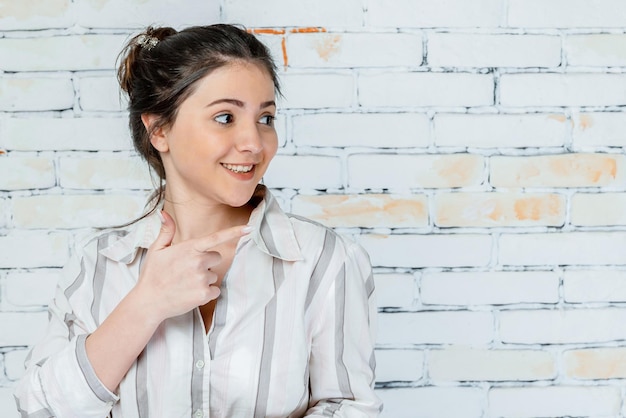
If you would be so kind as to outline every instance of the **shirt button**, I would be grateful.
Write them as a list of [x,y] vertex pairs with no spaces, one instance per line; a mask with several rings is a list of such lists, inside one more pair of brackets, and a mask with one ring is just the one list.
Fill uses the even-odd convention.
[[195,364],[196,368],[201,369],[203,368],[205,364],[203,360],[198,360]]
[[203,417],[203,412],[200,410],[196,410],[194,414],[194,417],[199,418]]

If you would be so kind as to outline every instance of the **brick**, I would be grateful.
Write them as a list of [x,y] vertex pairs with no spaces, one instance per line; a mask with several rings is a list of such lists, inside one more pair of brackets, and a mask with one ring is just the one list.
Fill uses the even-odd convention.
[[27,232],[22,231],[8,235],[0,236],[0,268],[26,268],[49,267],[61,267],[67,262],[69,253],[68,251],[69,245],[68,235],[62,233],[48,232]]
[[0,346],[19,346],[32,345],[38,342],[44,334],[48,321],[48,317],[46,312],[0,312]]
[[[222,8],[222,21],[229,22],[246,22],[247,25],[255,27],[268,27],[301,26],[314,28],[335,26],[346,27],[361,27],[363,20],[363,6],[361,0],[347,0],[339,2],[331,0],[304,0],[297,2],[280,1],[263,3],[253,0],[224,0]],[[332,9],[332,13],[327,12]]]
[[368,21],[371,26],[395,27],[467,27],[471,28],[482,27],[497,27],[501,24],[503,9],[502,3],[497,0],[478,0],[471,3],[461,0],[454,0],[443,2],[424,0],[395,0],[392,7],[384,0],[371,0],[368,4]]
[[574,129],[572,133],[572,140],[575,147],[596,147],[607,146],[622,147],[626,146],[626,112],[586,112],[577,114],[573,117],[574,125]]
[[569,125],[564,114],[446,114],[439,113],[435,115],[434,122],[435,144],[439,146],[489,148],[560,147],[564,145],[568,134]]
[[359,241],[370,254],[373,265],[383,267],[413,267],[417,268],[430,267],[479,267],[488,265],[491,259],[491,237],[486,235],[471,234],[405,235],[381,235],[369,234],[359,236]]
[[494,104],[494,82],[492,74],[455,73],[447,72],[392,72],[388,71],[383,73],[372,73],[362,74],[359,78],[359,105],[364,106],[400,107],[417,106],[429,107],[438,106],[488,106]]
[[[12,78],[0,77],[0,111],[33,111],[56,110],[72,109],[74,102],[74,91],[71,79],[63,77],[55,78]],[[5,143],[5,135],[1,135],[0,138]]]
[[376,293],[375,294],[376,300],[378,307],[407,307],[412,305],[416,296],[417,290],[414,276],[409,274],[404,274],[383,273],[374,275]]
[[299,195],[293,198],[292,207],[293,212],[312,219],[331,227],[359,227],[374,228],[379,227],[400,228],[423,227],[428,226],[428,200],[426,196],[420,195],[413,196],[372,194],[354,195],[341,195],[326,194],[313,196]]
[[578,193],[572,196],[571,201],[571,224],[579,226],[597,226],[626,225],[626,193],[610,193]]
[[53,28],[64,28],[72,26],[74,22],[74,15],[72,14],[73,6],[72,2],[67,0],[32,0],[27,2],[13,1],[7,1],[3,2],[0,17],[0,27],[3,31],[20,30],[37,30]]
[[552,379],[556,377],[557,369],[555,356],[547,351],[533,350],[496,350],[465,347],[455,347],[441,350],[431,350],[428,355],[428,374],[432,382],[463,381],[531,381]]
[[485,395],[482,389],[467,387],[420,387],[416,388],[399,388],[381,389],[376,392],[385,404],[381,418],[418,418],[441,417],[469,418],[482,416],[483,405],[485,401]]
[[619,386],[550,386],[546,387],[527,387],[493,388],[489,391],[488,416],[529,418],[534,417],[592,416],[617,416],[620,408],[621,399]]
[[376,350],[376,369],[377,371],[376,378],[378,382],[407,381],[416,381],[422,378],[424,371],[424,352],[416,350]]
[[590,269],[580,270],[566,270],[563,274],[563,298],[565,302],[576,303],[599,302],[626,302],[626,271],[611,269],[609,270]]
[[397,33],[353,33],[324,32],[318,33],[290,34],[287,38],[288,66],[296,68],[352,68],[418,66],[422,64],[422,38],[420,34]]
[[626,88],[626,74],[578,73],[528,73],[526,74],[503,74],[500,79],[500,103],[505,106],[515,106],[519,107],[528,106],[622,106],[626,101],[622,93]]
[[24,349],[18,349],[11,351],[5,353],[5,364],[6,374],[9,380],[17,381],[24,373],[24,362],[30,350]]
[[73,150],[102,151],[127,150],[132,148],[128,126],[127,119],[118,117],[96,118],[87,117],[81,118],[42,118],[14,118],[6,119],[0,127],[0,136],[3,142],[3,146],[9,150],[26,151],[42,151],[46,150],[59,151]]
[[362,189],[393,188],[401,189],[418,188],[437,188],[464,187],[482,184],[485,177],[483,157],[479,155],[465,154],[435,155],[417,155],[357,154],[348,157],[348,173],[349,183],[351,187]]
[[126,96],[122,94],[117,81],[115,77],[81,77],[78,82],[79,94],[79,103],[82,110],[87,111],[118,111],[127,109],[127,100]]
[[106,195],[48,195],[25,197],[17,197],[13,199],[14,222],[17,227],[25,229],[40,228],[71,228],[94,227],[110,227],[121,224],[133,219],[141,214],[145,203],[145,197],[125,194],[110,194]]
[[280,100],[280,107],[289,109],[296,108],[308,109],[325,108],[342,108],[351,107],[354,102],[354,80],[352,75],[348,74],[338,74],[306,73],[298,74],[290,73],[282,76],[281,82],[284,99]]
[[462,306],[485,305],[500,305],[520,303],[557,303],[559,299],[559,275],[553,272],[532,271],[518,272],[425,272],[421,280],[420,291],[421,302],[426,305],[458,305]]
[[14,153],[0,158],[0,170],[3,174],[0,178],[0,190],[44,189],[54,187],[56,183],[54,165],[53,161],[47,158],[31,157],[16,157]]
[[428,36],[428,64],[437,67],[513,67],[517,68],[540,67],[546,68],[559,66],[561,61],[561,41],[558,36],[540,35],[477,34],[467,33],[433,33]]
[[[341,162],[338,158],[334,157],[307,155],[298,155],[294,156],[284,155],[277,155],[274,159],[268,171],[264,177],[265,182],[268,186],[276,188],[287,188],[318,189],[322,190],[330,188],[336,188],[340,187],[342,183],[341,176]],[[294,173],[307,173],[306,176],[295,176]]]
[[604,308],[600,309],[567,309],[545,310],[526,310],[504,311],[500,312],[499,333],[502,342],[506,343],[529,344],[560,344],[583,343],[600,343],[623,340],[626,336],[626,331],[622,325],[626,319],[626,310],[617,308]]
[[617,379],[626,378],[626,348],[620,347],[608,347],[606,348],[595,348],[571,350],[565,352],[563,357],[567,376],[576,379]]
[[502,156],[492,157],[490,163],[491,170],[490,183],[496,187],[598,187],[618,185],[622,185],[626,182],[625,157],[621,154],[597,154],[580,153],[576,154],[566,154],[516,157]]
[[119,35],[89,35],[75,35],[29,38],[0,38],[0,69],[6,71],[69,71],[115,69],[116,58],[128,37]]
[[625,264],[622,248],[626,245],[626,234],[622,232],[566,232],[564,233],[539,233],[517,234],[501,234],[498,246],[498,260],[500,265],[552,266],[561,265],[621,265]]
[[93,0],[75,2],[78,24],[85,27],[94,28],[142,28],[148,25],[166,25],[174,27],[184,27],[194,25],[202,25],[220,21],[219,2],[209,2],[201,0],[182,0],[175,2],[164,0],[152,0],[148,2],[140,0],[109,0],[105,1]]
[[507,25],[513,27],[536,28],[602,28],[615,27],[622,28],[624,24],[623,16],[626,15],[626,4],[619,0],[599,0],[591,2],[584,0],[509,0]]
[[27,306],[32,307],[40,307],[47,306],[50,301],[53,297],[58,279],[58,271],[52,270],[36,270],[32,272],[9,272],[5,281],[5,287],[6,291],[3,298],[5,302],[13,306],[23,307]]
[[446,227],[460,227],[464,226],[485,227],[512,226],[559,226],[564,224],[566,213],[566,196],[553,194],[517,193],[443,193],[435,196],[435,225]]
[[568,66],[583,66],[596,67],[619,66],[626,66],[626,35],[602,34],[595,34],[591,35],[571,35],[566,37],[565,42],[565,50]]
[[140,157],[113,157],[99,156],[95,158],[82,158],[75,156],[59,158],[59,175],[60,185],[66,189],[134,189],[147,190],[153,188],[147,164]]
[[433,311],[431,312],[405,313],[382,313],[378,315],[378,332],[377,343],[384,345],[421,344],[450,344],[483,345],[493,342],[494,330],[494,319],[492,313],[481,311]]
[[0,228],[2,228],[8,225],[10,216],[9,202],[7,199],[1,198],[0,199]]
[[292,118],[294,143],[299,146],[334,147],[410,148],[415,147],[427,147],[430,143],[430,122],[427,114],[411,113],[319,113],[295,116]]

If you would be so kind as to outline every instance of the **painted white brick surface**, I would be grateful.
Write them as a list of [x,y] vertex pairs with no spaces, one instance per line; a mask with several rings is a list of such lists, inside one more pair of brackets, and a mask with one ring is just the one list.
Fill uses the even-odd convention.
[[492,75],[486,74],[436,72],[368,72],[359,77],[359,105],[364,106],[378,106],[400,108],[404,107],[451,106],[487,106],[493,104],[494,90],[494,81]]
[[180,28],[190,25],[223,22],[243,24],[271,49],[283,87],[276,124],[280,150],[264,180],[286,210],[314,219],[354,238],[370,253],[378,293],[377,391],[386,404],[382,417],[626,417],[624,350],[626,310],[626,157],[626,3],[622,0],[300,0],[180,0],[70,0],[0,1],[0,417],[17,416],[12,391],[30,347],[41,337],[57,275],[68,259],[75,237],[96,226],[118,224],[134,218],[153,186],[144,164],[133,152],[127,125],[126,103],[117,90],[115,62],[120,46],[146,24],[165,24]]
[[570,386],[562,387],[526,388],[500,388],[492,389],[489,393],[489,410],[490,416],[509,417],[534,417],[595,416],[616,416],[620,411],[620,388],[616,386],[580,387]]
[[435,145],[445,147],[510,148],[541,147],[561,147],[567,142],[568,128],[565,116],[561,114],[450,114],[440,113],[434,118],[435,140]]
[[293,136],[295,145],[326,147],[346,147],[401,148],[426,147],[430,145],[430,120],[426,114],[412,113],[319,113],[317,114],[307,114],[293,117]]
[[5,120],[0,127],[0,134],[3,139],[3,146],[10,150],[23,151],[57,150],[62,151],[82,150],[93,151],[110,151],[131,149],[130,135],[128,131],[127,118],[113,117],[55,118],[37,118],[13,118]]
[[557,67],[561,61],[561,41],[558,36],[532,35],[483,34],[462,33],[436,33],[428,36],[428,63],[433,66],[440,67],[515,67],[522,68],[533,67],[542,68]]
[[[62,77],[47,78],[30,76],[26,77],[0,77],[0,111],[32,111],[59,110],[72,109],[74,101],[74,92],[71,80],[68,76],[63,75]],[[42,97],[41,91],[45,91],[48,93]],[[5,124],[0,120],[0,127]],[[0,139],[4,142],[5,134]]]
[[[379,67],[418,66],[422,64],[423,46],[422,37],[418,34],[398,34],[390,33],[374,34],[342,33],[330,32],[328,33],[304,34],[293,34],[288,37],[287,46],[289,54],[289,66],[296,68],[328,68]],[[361,51],[367,50],[366,55]]]

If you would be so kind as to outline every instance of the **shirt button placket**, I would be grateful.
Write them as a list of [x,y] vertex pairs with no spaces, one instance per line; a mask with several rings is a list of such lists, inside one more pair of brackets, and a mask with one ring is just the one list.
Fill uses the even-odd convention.
[[203,416],[203,412],[200,410],[196,410],[194,414],[194,418],[202,418]]
[[198,369],[202,369],[204,367],[205,363],[203,360],[198,360],[195,364],[196,368]]

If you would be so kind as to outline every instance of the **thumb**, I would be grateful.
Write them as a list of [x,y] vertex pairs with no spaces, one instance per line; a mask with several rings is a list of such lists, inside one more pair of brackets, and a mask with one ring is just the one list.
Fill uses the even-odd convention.
[[158,235],[152,246],[153,249],[158,250],[165,248],[171,245],[174,235],[176,231],[176,227],[175,223],[173,219],[168,213],[162,210],[158,213],[161,220],[161,227]]

